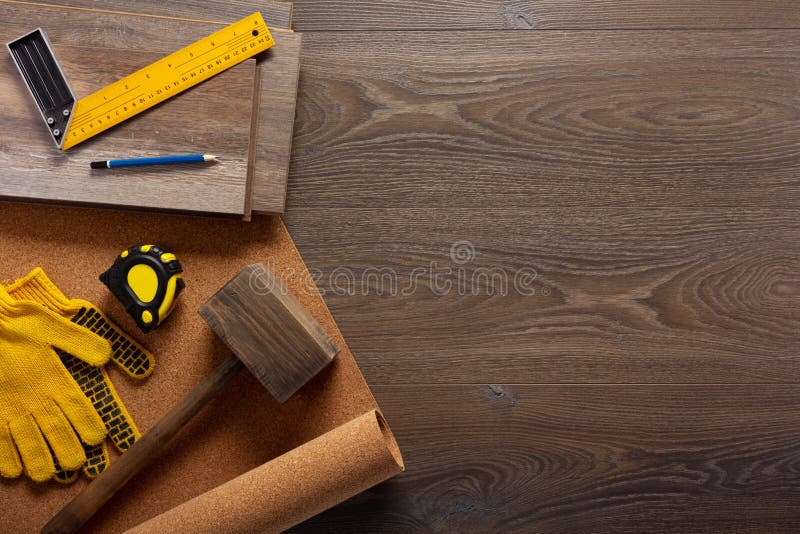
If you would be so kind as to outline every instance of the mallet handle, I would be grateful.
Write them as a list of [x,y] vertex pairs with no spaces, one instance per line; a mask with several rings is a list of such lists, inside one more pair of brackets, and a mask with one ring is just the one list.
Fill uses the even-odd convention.
[[102,506],[136,474],[151,462],[167,443],[191,418],[197,414],[216,393],[223,386],[242,368],[244,364],[233,354],[215,370],[176,406],[139,439],[134,445],[51,519],[42,530],[43,534],[61,534],[74,533],[92,517]]

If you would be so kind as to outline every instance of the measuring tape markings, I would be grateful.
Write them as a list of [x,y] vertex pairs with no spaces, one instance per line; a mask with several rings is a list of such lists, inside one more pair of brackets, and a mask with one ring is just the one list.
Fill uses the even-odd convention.
[[[274,41],[260,13],[254,14],[159,60],[148,66],[78,101],[62,149],[67,149],[153,106],[158,104],[187,89],[273,46]],[[208,59],[203,58],[212,52],[217,54]],[[181,68],[193,64],[188,70]],[[130,93],[138,93],[131,98]]]

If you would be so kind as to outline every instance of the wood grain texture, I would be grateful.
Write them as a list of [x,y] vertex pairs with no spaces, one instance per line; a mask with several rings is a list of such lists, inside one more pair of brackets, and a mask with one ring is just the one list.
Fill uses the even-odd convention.
[[505,382],[761,383],[794,381],[800,372],[800,307],[800,224],[793,209],[588,208],[554,207],[531,209],[487,207],[480,209],[292,209],[285,220],[371,384]]
[[[144,50],[163,55],[170,53],[219,29],[223,24],[185,21],[169,19],[17,4],[0,0],[0,20],[9,40],[39,26],[44,28],[58,56],[60,46],[71,45],[92,48],[132,50]],[[284,208],[296,102],[301,40],[300,34],[277,30],[272,33],[276,43],[257,63],[262,78],[256,144],[256,156],[252,188],[252,211],[259,213],[283,213]],[[66,70],[67,76],[72,82],[73,74]],[[215,147],[206,147],[209,153]]]
[[284,214],[287,191],[287,184],[292,147],[300,64],[302,37],[300,33],[274,33],[275,44],[257,64],[261,74],[261,89],[257,136],[255,143],[256,148],[252,200],[252,208],[254,212],[264,214]]
[[800,498],[800,430],[796,424],[800,404],[800,386],[604,386],[479,385],[473,386],[389,386],[372,388],[397,436],[408,467],[407,472],[294,529],[293,532],[542,532],[796,532],[800,526],[797,503]]
[[[189,91],[180,98],[172,99],[67,152],[56,150],[22,79],[7,56],[0,64],[0,91],[3,95],[4,112],[0,120],[0,161],[4,169],[0,190],[0,197],[46,202],[61,202],[245,217],[248,175],[248,149],[250,141],[250,118],[253,108],[253,84],[256,74],[255,61],[250,60]],[[59,46],[56,53],[63,69],[68,73],[73,92],[86,95],[159,58],[157,54],[107,49],[90,62],[86,61],[86,48]],[[212,147],[223,163],[216,165],[193,165],[111,170],[89,170],[89,162],[119,157],[136,157],[162,153],[166,146],[171,153],[194,153],[200,147]],[[8,33],[5,25],[0,24],[0,40],[7,40]],[[229,99],[231,92],[241,95],[240,99]]]
[[439,0],[432,2],[421,0],[398,2],[391,0],[368,1],[364,0],[296,0],[294,28],[300,31],[311,31],[343,29],[364,30],[392,30],[539,29],[543,30],[641,28],[800,28],[800,12],[793,0],[770,0],[755,2],[744,0],[714,0],[710,1],[682,0],[667,2],[651,0]]
[[800,32],[733,31],[653,32],[475,32],[320,32],[305,35],[289,202],[290,207],[484,207],[488,204],[511,206],[726,206],[797,207],[800,202],[797,139],[800,123]]
[[284,403],[297,391],[331,363],[340,350],[311,315],[291,294],[278,278],[264,264],[252,264],[245,267],[200,307],[199,314],[279,402]]
[[200,0],[186,0],[167,2],[156,0],[138,0],[131,2],[116,0],[54,0],[47,2],[35,0],[3,0],[25,5],[48,5],[100,12],[108,11],[120,13],[133,13],[137,15],[144,15],[228,24],[249,15],[255,11],[261,12],[270,28],[291,29],[292,3],[267,0],[246,1],[242,0],[224,0],[211,2]]
[[[798,176],[800,33],[759,28],[800,28],[795,2],[595,0],[385,2],[297,0],[294,26],[305,33],[287,223],[369,380],[374,388],[407,460],[408,472],[300,526],[294,532],[590,532],[795,532],[800,529],[797,442],[798,376]],[[534,296],[488,296],[483,281],[478,295],[435,295],[431,283],[417,277],[420,290],[410,295],[377,294],[382,267],[395,269],[406,284],[417,266],[455,267],[449,252],[456,241],[471,241],[477,253],[465,268],[535,269]],[[338,294],[330,278],[347,268],[359,276],[372,269],[365,294]],[[487,31],[528,28],[578,31]],[[556,385],[484,385],[524,382]]]

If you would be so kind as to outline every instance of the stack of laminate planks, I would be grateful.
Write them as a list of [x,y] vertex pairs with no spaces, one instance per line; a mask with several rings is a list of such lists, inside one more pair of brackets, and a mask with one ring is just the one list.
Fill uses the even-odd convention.
[[[137,13],[118,12],[119,3],[74,0],[67,5],[32,5],[0,0],[0,40],[7,42],[35,28],[43,27],[76,97],[81,98],[257,10],[261,11],[277,44],[254,60],[249,60],[144,113],[65,152],[56,149],[43,126],[37,109],[9,56],[0,63],[0,96],[3,112],[0,116],[0,163],[5,168],[0,183],[0,198],[172,211],[235,217],[249,220],[251,213],[283,213],[296,102],[301,37],[289,29],[291,5],[265,2],[232,7],[219,13],[205,3],[176,17],[174,8],[167,14],[158,2],[137,2]],[[221,162],[212,166],[178,166],[90,171],[89,161],[103,159],[201,152],[218,155]]]

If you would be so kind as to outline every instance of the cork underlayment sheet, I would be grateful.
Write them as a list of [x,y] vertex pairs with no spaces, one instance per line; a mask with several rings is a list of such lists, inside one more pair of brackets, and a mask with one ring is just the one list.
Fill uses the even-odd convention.
[[[40,265],[67,295],[92,301],[156,354],[156,369],[151,377],[139,385],[109,365],[112,380],[143,433],[230,354],[196,312],[200,305],[246,264],[258,261],[269,265],[343,349],[335,361],[284,405],[279,405],[250,373],[241,371],[197,417],[184,428],[148,469],[131,480],[82,531],[89,532],[119,532],[136,527],[143,532],[186,531],[276,531],[285,529],[403,470],[399,450],[358,367],[279,217],[258,216],[250,222],[172,215],[0,202],[0,279],[15,279]],[[187,285],[173,314],[162,327],[144,336],[97,278],[123,249],[135,244],[155,242],[176,253],[184,266]],[[39,485],[24,478],[0,481],[0,532],[36,532],[87,483],[83,478],[67,488],[54,482]]]

